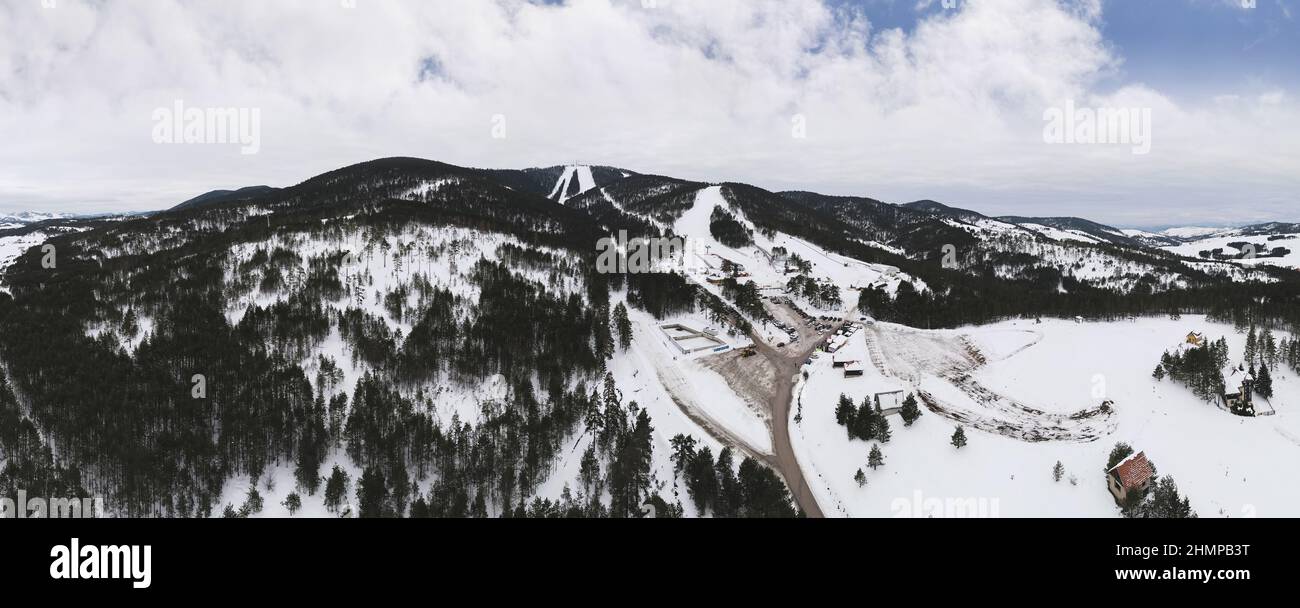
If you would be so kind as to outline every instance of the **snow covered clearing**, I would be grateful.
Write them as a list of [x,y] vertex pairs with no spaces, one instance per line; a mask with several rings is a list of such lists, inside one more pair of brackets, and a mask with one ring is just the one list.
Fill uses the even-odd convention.
[[[1155,462],[1159,475],[1172,475],[1201,517],[1296,516],[1300,511],[1300,472],[1293,466],[1300,457],[1300,377],[1280,368],[1274,375],[1276,416],[1242,418],[1194,397],[1189,390],[1168,380],[1156,382],[1151,373],[1163,352],[1177,347],[1191,330],[1228,340],[1234,361],[1241,359],[1245,338],[1230,326],[1205,322],[1204,317],[1186,316],[1179,321],[1151,318],[1129,322],[1095,323],[1011,321],[993,325],[935,332],[909,330],[907,341],[920,345],[893,355],[896,345],[885,345],[883,366],[869,365],[863,377],[848,378],[823,355],[806,368],[811,376],[798,390],[800,421],[791,423],[792,440],[809,483],[826,513],[856,516],[1119,516],[1103,472],[1109,450],[1118,442],[1126,442]],[[994,418],[1007,416],[1006,403],[971,400],[969,390],[944,379],[942,369],[969,364],[972,358],[986,361],[966,372],[971,381],[1008,402],[1037,410],[1037,418],[1048,420],[1110,400],[1112,413],[1076,425],[1100,436],[1084,437],[1074,434],[1059,440],[1029,441],[998,430],[966,426],[969,445],[958,450],[948,443],[957,423],[922,405],[923,415],[910,429],[898,415],[889,415],[893,440],[881,446],[886,463],[874,471],[866,465],[871,443],[848,439],[845,429],[836,423],[834,409],[841,393],[858,402],[881,391],[947,388],[943,398],[962,401],[971,414]],[[1065,467],[1065,478],[1055,483],[1050,470],[1059,459]],[[860,488],[853,478],[860,467],[868,482]],[[865,343],[855,343],[858,354],[872,357]],[[934,506],[957,505],[958,509],[929,509]]]
[[1020,225],[1049,238],[1058,241],[1074,241],[1094,244],[1103,242],[1102,240],[1082,232],[1071,230],[1064,230],[1044,225],[1027,223]]
[[[1216,236],[1197,240],[1179,245],[1162,248],[1176,254],[1196,259],[1202,251],[1216,251],[1226,255],[1234,256],[1249,253],[1238,245],[1245,242],[1254,247],[1253,253],[1254,257],[1246,257],[1230,261],[1246,266],[1265,265],[1296,269],[1300,269],[1300,234],[1289,234],[1269,236]],[[1283,248],[1289,251],[1285,255],[1274,257],[1269,254],[1276,248]]]

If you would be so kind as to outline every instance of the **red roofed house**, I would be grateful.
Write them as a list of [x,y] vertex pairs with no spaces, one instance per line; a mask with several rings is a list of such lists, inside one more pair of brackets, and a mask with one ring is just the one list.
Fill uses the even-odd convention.
[[1108,487],[1118,503],[1124,504],[1130,492],[1145,492],[1153,477],[1152,466],[1145,456],[1144,452],[1138,452],[1125,459],[1108,471]]

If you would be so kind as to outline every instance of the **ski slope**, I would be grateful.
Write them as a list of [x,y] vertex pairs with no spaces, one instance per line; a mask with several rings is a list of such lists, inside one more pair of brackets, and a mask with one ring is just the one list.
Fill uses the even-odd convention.
[[[856,305],[858,290],[875,284],[892,294],[903,280],[910,281],[919,290],[927,289],[925,283],[890,266],[867,263],[829,252],[805,240],[778,232],[771,238],[761,234],[739,209],[733,208],[726,199],[719,185],[699,190],[694,205],[677,219],[672,228],[674,234],[687,237],[690,243],[686,250],[694,259],[688,260],[689,276],[711,291],[721,292],[706,280],[723,278],[721,267],[723,259],[744,266],[746,277],[739,278],[740,282],[751,281],[771,295],[780,294],[794,274],[785,272],[783,264],[774,261],[773,248],[781,248],[809,262],[812,269],[808,274],[813,279],[830,281],[839,288],[844,304],[839,310],[818,310],[805,301],[799,305],[813,315],[843,316]],[[719,242],[711,234],[709,227],[713,209],[723,207],[752,232],[754,245],[741,248],[733,248]]]
[[[595,181],[590,166],[566,166],[554,188],[548,197],[563,204],[568,200],[596,187]],[[577,180],[578,190],[575,194],[567,194],[575,178]]]

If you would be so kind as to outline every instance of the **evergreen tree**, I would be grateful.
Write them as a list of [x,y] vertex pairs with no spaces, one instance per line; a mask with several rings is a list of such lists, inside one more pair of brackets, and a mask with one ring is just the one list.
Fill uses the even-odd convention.
[[853,438],[854,420],[856,416],[856,409],[851,399],[846,394],[841,394],[835,410],[836,421],[838,425],[845,426],[849,432],[850,438]]
[[129,307],[124,318],[121,327],[121,331],[123,336],[128,339],[134,339],[140,330],[138,322],[138,317],[134,307]]
[[688,491],[696,507],[697,512],[702,515],[715,504],[718,490],[718,483],[712,451],[708,446],[703,446],[696,454],[689,464],[686,478]]
[[585,451],[581,460],[579,472],[579,479],[585,493],[589,496],[595,498],[599,496],[601,489],[601,473],[599,460],[596,454],[594,441]]
[[262,512],[263,507],[263,500],[257,489],[257,485],[256,480],[252,480],[247,491],[245,502],[240,509],[240,517],[245,517]]
[[1260,368],[1256,381],[1255,387],[1255,391],[1260,395],[1267,399],[1271,399],[1273,395],[1273,381],[1269,369],[1266,365]]
[[337,465],[335,465],[331,474],[326,483],[324,497],[324,502],[326,509],[332,512],[337,511],[348,494],[349,478],[347,474]]
[[1053,468],[1052,476],[1055,482],[1059,482],[1063,478],[1064,472],[1064,467],[1061,461],[1058,460]]
[[364,518],[393,517],[389,502],[389,493],[384,474],[376,467],[369,467],[364,470],[357,484],[356,492],[358,512],[358,516]]
[[919,407],[918,402],[914,394],[908,394],[904,400],[900,412],[900,414],[904,422],[905,427],[909,427],[923,414]]
[[1252,324],[1249,329],[1245,345],[1245,356],[1246,360],[1252,362],[1256,359],[1258,343],[1256,332],[1254,325]]
[[1265,330],[1261,339],[1262,347],[1260,348],[1261,352],[1260,361],[1261,359],[1261,367],[1267,366],[1271,367],[1276,365],[1278,354],[1278,347],[1276,338],[1271,329],[1271,328]]
[[867,483],[867,479],[864,473],[860,467],[856,472],[854,476],[855,481],[859,487],[864,487]]
[[716,474],[718,481],[718,492],[714,512],[715,517],[729,518],[738,516],[742,506],[741,504],[742,498],[738,479],[734,470],[734,461],[731,447],[727,446],[720,451],[715,465]]
[[741,493],[741,501],[744,506],[740,513],[741,517],[758,518],[793,518],[797,514],[790,494],[781,478],[772,470],[752,458],[746,457],[742,462],[739,468],[738,480]]
[[875,417],[875,439],[883,443],[888,443],[892,438],[891,428],[887,418],[881,410],[879,405],[877,405]]
[[958,426],[953,434],[951,438],[951,445],[952,445],[959,449],[967,445],[967,440],[966,435],[962,426]]
[[287,509],[290,515],[294,515],[302,507],[301,496],[296,492],[291,492],[281,504]]
[[675,475],[681,474],[687,465],[695,455],[696,440],[691,436],[682,434],[678,434],[671,439],[672,453],[669,457],[673,463]]
[[878,467],[884,465],[884,458],[878,444],[873,444],[873,445],[869,453],[868,466],[874,470]]
[[864,398],[863,402],[859,406],[853,418],[853,427],[851,428],[850,437],[865,440],[870,440],[876,438],[876,430],[877,424],[875,411],[870,404],[868,399]]
[[628,316],[628,311],[623,303],[619,302],[615,307],[613,316],[620,349],[625,350],[630,346],[632,339],[632,325]]
[[1112,469],[1135,452],[1129,444],[1123,442],[1119,442],[1114,446],[1109,454],[1105,471],[1109,472]]

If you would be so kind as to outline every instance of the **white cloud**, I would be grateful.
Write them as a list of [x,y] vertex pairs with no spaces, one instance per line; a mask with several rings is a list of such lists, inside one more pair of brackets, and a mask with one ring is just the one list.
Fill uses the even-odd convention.
[[[1187,220],[1208,220],[1229,201],[1251,202],[1247,213],[1278,216],[1295,210],[1300,155],[1293,138],[1278,137],[1300,126],[1294,95],[1241,95],[1231,102],[1179,103],[1137,84],[1113,92],[1097,89],[1121,61],[1099,34],[1100,0],[971,0],[926,18],[913,31],[877,30],[859,13],[810,0],[658,0],[656,8],[643,8],[640,0],[571,0],[564,6],[488,0],[359,0],[352,10],[327,0],[244,0],[117,2],[58,1],[58,9],[41,9],[38,1],[0,5],[0,60],[0,208],[102,209],[163,207],[208,189],[264,183],[286,185],[343,165],[382,156],[412,155],[472,166],[517,167],[577,162],[612,164],[699,179],[748,181],[769,188],[801,188],[900,199],[930,197],[997,212],[1082,214],[1136,223],[1186,210]],[[1141,104],[1154,110],[1153,152],[1138,158],[1119,147],[1047,146],[1042,141],[1042,111],[1069,98],[1081,104]],[[150,141],[152,111],[179,98],[189,106],[258,107],[262,118],[261,153],[240,156],[237,146],[166,146]],[[508,138],[492,139],[492,116],[505,115]],[[791,138],[791,119],[806,117],[808,138]]]

